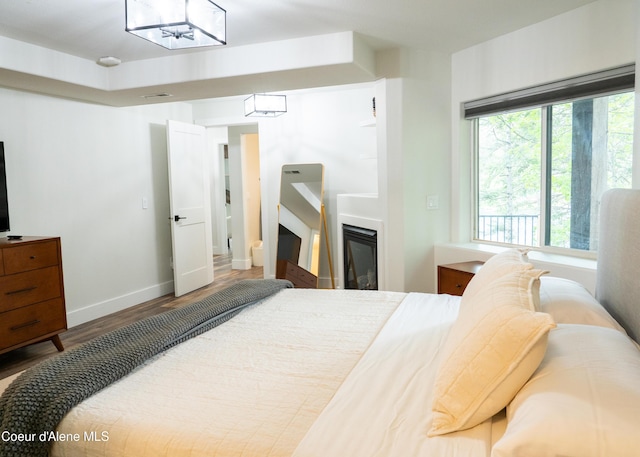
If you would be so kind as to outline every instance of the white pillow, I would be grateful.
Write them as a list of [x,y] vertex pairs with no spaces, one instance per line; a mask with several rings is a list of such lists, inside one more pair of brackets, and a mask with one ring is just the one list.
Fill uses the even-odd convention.
[[546,355],[536,372],[515,397],[507,408],[508,423],[504,436],[493,446],[492,457],[556,456],[560,455],[582,457],[637,456],[640,450],[640,352],[628,336],[614,329],[588,325],[560,324],[557,329],[550,331]]
[[556,323],[593,325],[611,328],[627,333],[598,301],[594,298],[584,286],[574,281],[556,277],[545,276],[540,278],[540,300],[538,310],[550,314],[554,319]]
[[481,289],[472,298],[462,296],[459,316],[451,329],[443,348],[442,361],[437,373],[434,386],[433,419],[428,435],[435,436],[473,427],[495,414],[506,406],[539,365],[545,353],[548,331],[556,325],[548,314],[533,312],[531,302],[538,289],[534,287],[543,271],[538,270],[524,270],[513,272],[495,280]]
[[468,284],[463,292],[463,296],[470,298],[478,293],[485,286],[507,274],[516,271],[532,269],[533,265],[529,263],[526,254],[527,251],[519,249],[509,249],[493,256],[484,263]]

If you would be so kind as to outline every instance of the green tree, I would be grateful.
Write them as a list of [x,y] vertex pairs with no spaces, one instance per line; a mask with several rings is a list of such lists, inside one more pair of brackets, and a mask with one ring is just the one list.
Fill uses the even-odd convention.
[[[479,215],[486,216],[538,215],[540,211],[541,129],[541,117],[539,108],[486,117],[479,120],[479,153],[478,157]],[[514,227],[508,223],[504,229],[497,228],[493,230],[510,230]],[[537,225],[533,230],[537,234],[538,230]],[[536,242],[537,237],[530,242]],[[510,239],[503,240],[510,243]]]
[[[633,153],[634,91],[593,99],[593,132],[575,132],[573,124],[573,102],[564,103],[537,108],[488,116],[478,119],[478,146],[477,169],[479,223],[486,216],[504,216],[502,220],[515,220],[515,216],[531,215],[539,219],[546,205],[541,200],[542,165],[545,159],[550,179],[547,196],[549,208],[548,225],[550,238],[548,242],[551,246],[571,247],[572,202],[583,204],[575,199],[589,199],[585,204],[591,208],[589,243],[592,250],[597,248],[599,200],[603,190],[614,187],[630,187]],[[584,182],[586,176],[574,176],[574,135],[589,135],[593,142],[590,151],[591,195],[571,195],[573,180],[580,179]],[[538,245],[540,229],[537,221],[534,226],[526,228],[534,234],[524,242],[514,228],[505,223],[501,225],[493,224],[488,229],[479,225],[477,234],[480,238],[511,243]],[[543,139],[543,113],[551,127]],[[550,150],[545,150],[548,143]]]

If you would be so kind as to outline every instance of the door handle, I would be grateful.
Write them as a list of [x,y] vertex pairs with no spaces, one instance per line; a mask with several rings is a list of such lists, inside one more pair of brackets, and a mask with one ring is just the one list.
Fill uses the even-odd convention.
[[179,215],[175,215],[174,217],[174,221],[177,222],[182,219],[186,219],[188,217],[180,217]]

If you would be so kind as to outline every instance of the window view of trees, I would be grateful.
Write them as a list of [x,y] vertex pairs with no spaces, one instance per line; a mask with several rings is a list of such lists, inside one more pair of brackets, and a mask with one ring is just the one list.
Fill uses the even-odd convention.
[[541,156],[541,109],[535,109],[497,115],[479,119],[478,138],[478,239],[501,242],[512,244],[538,245],[539,235]]
[[584,250],[597,250],[599,204],[602,193],[611,187],[631,187],[631,174],[633,131],[634,92],[620,94],[477,118],[477,210],[476,239],[528,246],[543,245]]

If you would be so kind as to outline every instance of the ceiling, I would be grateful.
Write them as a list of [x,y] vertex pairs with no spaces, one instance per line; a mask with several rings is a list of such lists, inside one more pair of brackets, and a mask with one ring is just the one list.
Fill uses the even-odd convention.
[[[227,46],[176,51],[171,51],[124,32],[124,0],[1,0],[0,5],[0,37],[9,38],[0,43],[0,85],[28,90],[36,86],[40,92],[56,94],[61,83],[77,86],[91,86],[91,84],[54,74],[47,74],[48,66],[55,67],[60,55],[78,58],[93,65],[101,56],[116,56],[125,64],[154,59],[174,59],[180,55],[189,55],[191,60],[226,49],[227,55],[236,48],[243,49],[262,43],[353,31],[371,51],[402,47],[437,50],[450,53],[543,20],[589,3],[594,0],[400,0],[325,0],[216,0],[217,4],[227,11]],[[7,50],[15,49],[15,54],[24,54],[17,42],[29,43],[38,47],[29,47],[28,51],[53,60],[46,68],[35,71],[33,62],[21,62],[16,55],[7,63]],[[96,101],[104,104],[111,87],[97,87],[105,100],[95,95]],[[29,86],[20,86],[18,79],[31,77],[37,80]],[[208,96],[212,94],[195,90],[188,97]],[[186,84],[192,81],[175,81]],[[138,87],[146,85],[138,81]],[[116,104],[131,104],[124,101]],[[259,78],[265,79],[265,72]]]

